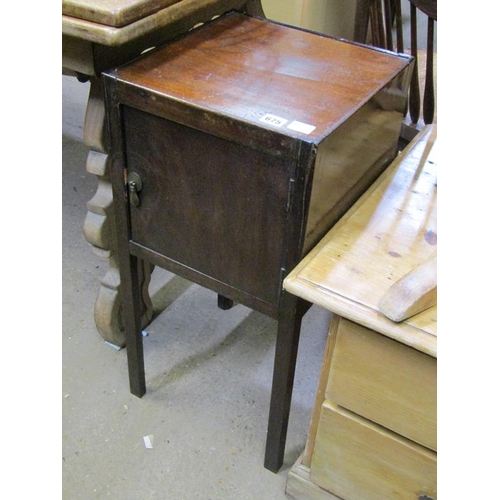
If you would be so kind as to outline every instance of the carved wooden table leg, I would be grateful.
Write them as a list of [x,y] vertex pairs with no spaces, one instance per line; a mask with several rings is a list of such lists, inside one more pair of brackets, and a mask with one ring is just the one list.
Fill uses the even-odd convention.
[[[100,78],[91,78],[91,86],[84,124],[84,143],[90,147],[86,168],[88,172],[96,176],[98,184],[95,195],[87,204],[88,212],[84,225],[84,235],[87,241],[92,245],[95,254],[108,261],[108,269],[102,281],[95,304],[94,315],[97,328],[102,337],[109,342],[122,348],[125,344],[125,340],[122,316],[123,312],[120,285],[120,277],[117,260],[112,188],[108,175],[108,147],[105,126],[105,111],[102,84]],[[151,278],[152,266],[141,262],[140,268],[142,291],[142,323],[144,328],[151,320],[153,315],[153,310],[148,288]]]

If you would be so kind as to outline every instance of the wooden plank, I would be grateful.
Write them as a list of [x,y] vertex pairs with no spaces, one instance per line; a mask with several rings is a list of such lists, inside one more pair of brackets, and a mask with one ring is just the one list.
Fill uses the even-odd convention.
[[[117,47],[152,32],[158,31],[165,28],[176,36],[189,30],[199,22],[208,21],[212,16],[221,14],[233,9],[241,9],[246,5],[246,0],[183,0],[122,27],[108,26],[90,21],[65,15],[62,16],[62,30],[63,34],[107,46]],[[162,40],[166,42],[169,38]]]
[[182,0],[62,0],[62,11],[63,15],[70,16],[78,19],[90,21],[107,26],[120,27],[148,16]]

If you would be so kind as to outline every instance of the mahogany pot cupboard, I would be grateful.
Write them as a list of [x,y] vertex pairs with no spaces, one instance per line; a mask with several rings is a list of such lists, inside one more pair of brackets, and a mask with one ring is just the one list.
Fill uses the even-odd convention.
[[405,112],[412,58],[336,39],[232,11],[123,66],[103,73],[112,154],[111,175],[113,187],[130,384],[132,393],[142,397],[146,389],[141,329],[140,266],[143,261],[159,266],[218,293],[220,306],[227,307],[236,302],[277,319],[277,337],[264,467],[276,472],[282,466],[301,319],[310,304],[282,290],[283,279],[395,158],[402,119]]

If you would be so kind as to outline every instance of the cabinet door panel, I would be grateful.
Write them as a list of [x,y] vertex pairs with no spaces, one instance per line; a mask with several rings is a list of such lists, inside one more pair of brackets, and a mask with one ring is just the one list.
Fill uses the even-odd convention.
[[132,240],[179,263],[272,304],[276,304],[279,296],[280,267],[285,239],[285,224],[291,162],[284,160],[126,106],[123,111],[126,149],[126,164],[128,171],[138,173],[142,181],[139,206],[130,208]]

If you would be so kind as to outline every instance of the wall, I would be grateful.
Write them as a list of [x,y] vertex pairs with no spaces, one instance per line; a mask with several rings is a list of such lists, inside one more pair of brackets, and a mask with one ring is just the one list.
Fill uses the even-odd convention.
[[332,35],[339,37],[352,38],[354,29],[354,17],[356,0],[262,0],[263,8],[267,18],[281,22]]

